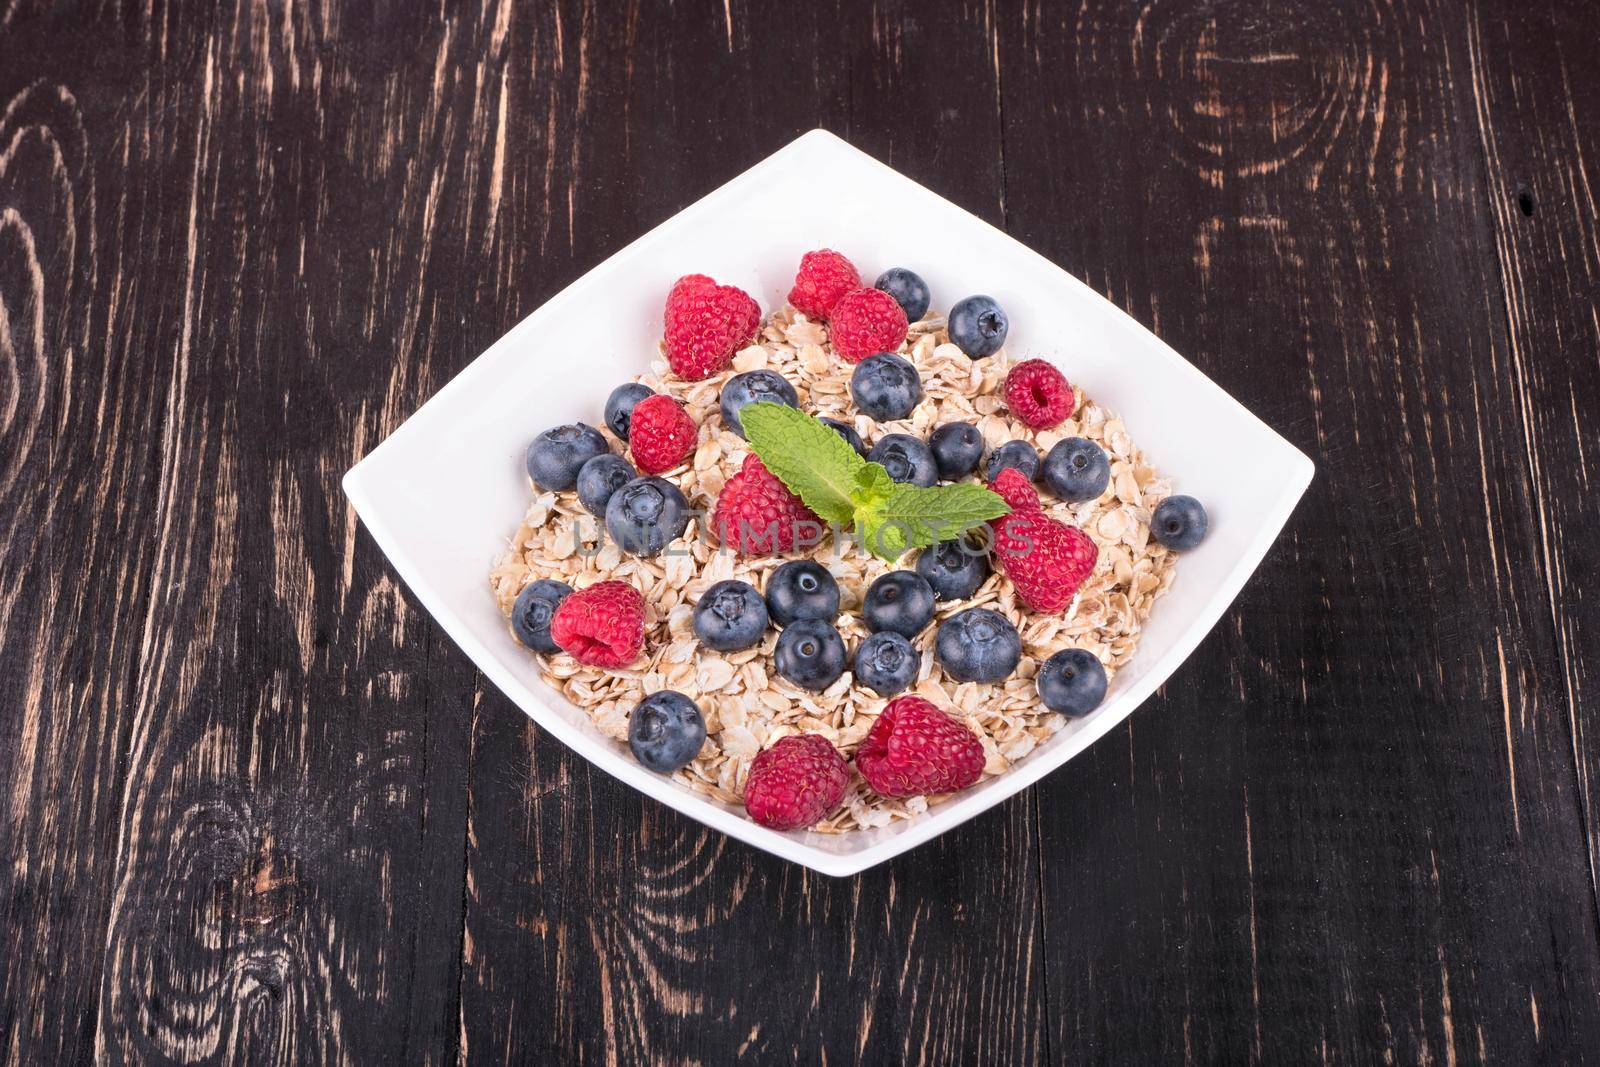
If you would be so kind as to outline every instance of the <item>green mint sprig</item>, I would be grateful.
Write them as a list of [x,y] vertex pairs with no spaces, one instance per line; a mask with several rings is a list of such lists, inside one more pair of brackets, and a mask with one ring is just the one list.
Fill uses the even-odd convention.
[[1003,498],[981,485],[967,483],[923,488],[894,482],[882,465],[864,461],[840,435],[811,415],[780,404],[761,402],[741,408],[740,421],[750,445],[768,469],[818,515],[832,524],[852,525],[866,550],[891,563],[910,549],[927,547],[1010,512]]

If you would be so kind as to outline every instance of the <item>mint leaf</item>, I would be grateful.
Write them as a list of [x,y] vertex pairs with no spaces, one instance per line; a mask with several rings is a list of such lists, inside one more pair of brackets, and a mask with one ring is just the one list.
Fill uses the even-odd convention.
[[766,467],[810,508],[826,521],[840,524],[851,522],[857,509],[853,497],[858,487],[858,474],[867,464],[840,435],[814,417],[788,406],[760,401],[741,408],[739,419],[750,445]]
[[[891,548],[900,540],[907,542],[902,549],[927,547],[940,541],[954,538],[974,526],[1009,513],[1010,509],[1003,499],[983,486],[969,483],[924,488],[901,483],[873,517],[883,526],[898,528],[898,535],[883,537],[886,546]],[[869,552],[874,546],[868,541]]]
[[893,560],[903,553],[909,542],[909,530],[901,523],[890,529],[885,528],[884,509],[899,487],[881,464],[869,462],[857,474],[857,489],[853,496],[855,507],[853,523],[861,543],[869,552],[887,560]]
[[852,493],[852,499],[858,511],[880,509],[895,493],[897,485],[882,465],[874,462],[865,464],[856,474],[857,489]]
[[938,541],[954,538],[969,528],[1010,512],[1003,499],[983,486],[969,483],[924,488],[895,483],[880,464],[866,462],[832,429],[806,413],[778,404],[762,402],[744,406],[739,417],[752,449],[772,473],[824,520],[837,524],[853,523],[862,545],[875,556],[892,562],[911,548],[926,547]]
[[902,520],[885,520],[881,513],[876,512],[864,515],[858,513],[856,528],[861,544],[872,554],[891,563],[912,546],[911,527]]

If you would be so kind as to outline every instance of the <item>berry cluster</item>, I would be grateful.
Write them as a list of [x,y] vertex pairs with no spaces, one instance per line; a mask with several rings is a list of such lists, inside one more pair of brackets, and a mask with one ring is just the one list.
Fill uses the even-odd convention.
[[[925,440],[901,430],[880,434],[870,449],[848,422],[823,420],[893,481],[923,487],[977,477],[1005,500],[1011,512],[989,522],[984,540],[961,536],[922,550],[913,569],[883,573],[861,595],[860,619],[869,635],[851,652],[836,623],[843,598],[835,575],[812,559],[789,560],[767,574],[764,591],[743,580],[721,580],[702,592],[691,616],[695,635],[705,648],[730,654],[765,645],[777,674],[800,689],[821,693],[841,684],[849,667],[854,683],[889,701],[852,757],[855,772],[881,797],[951,794],[978,781],[987,760],[975,730],[911,691],[923,664],[914,642],[935,622],[936,608],[972,599],[997,568],[1030,612],[1065,612],[1098,561],[1096,544],[1085,532],[1046,513],[1034,480],[1069,504],[1097,500],[1110,485],[1111,462],[1099,445],[1078,436],[1058,441],[1043,458],[1027,439],[1008,440],[991,449],[973,422],[939,424]],[[581,422],[539,433],[525,457],[528,476],[542,491],[573,492],[625,551],[652,556],[686,532],[689,504],[669,476],[694,455],[701,430],[678,400],[631,381],[611,392],[602,420],[633,460],[614,452],[604,434]],[[838,251],[823,248],[803,256],[787,299],[796,311],[826,326],[834,353],[854,367],[848,388],[859,415],[878,423],[905,423],[925,397],[920,372],[905,353],[909,324],[926,316],[932,299],[925,280],[907,268],[891,267],[866,287],[856,266]],[[580,590],[543,578],[523,588],[511,609],[511,631],[529,649],[608,669],[628,668],[644,653],[645,596],[627,581],[602,581]],[[747,813],[758,823],[782,831],[815,825],[841,804],[853,764],[825,736],[787,735],[754,757],[743,789]],[[693,382],[723,374],[760,327],[760,309],[748,293],[694,273],[674,283],[664,305],[662,353],[675,376]],[[752,452],[722,486],[710,518],[711,533],[730,551],[755,558],[802,552],[823,539],[823,520]],[[1020,633],[1004,614],[976,605],[948,612],[937,625],[930,644],[944,675],[958,682],[1000,683],[1016,671],[1024,650]],[[659,691],[639,702],[629,715],[628,744],[641,765],[665,774],[697,758],[708,734],[702,709],[682,692]],[[1073,416],[1081,397],[1053,363],[1033,358],[1012,366],[1000,390],[1009,413],[1031,430],[1051,430]],[[1108,681],[1099,659],[1083,649],[1066,649],[1049,658],[1034,679],[1040,702],[1065,716],[1085,716],[1102,701]],[[992,296],[974,295],[955,302],[946,318],[949,339],[973,360],[995,355],[1006,341],[1010,319]],[[719,408],[723,427],[744,437],[741,411],[754,402],[801,407],[795,386],[774,370],[730,374],[721,385]],[[1149,534],[1175,552],[1194,549],[1208,530],[1205,510],[1190,496],[1170,496],[1154,510]]]

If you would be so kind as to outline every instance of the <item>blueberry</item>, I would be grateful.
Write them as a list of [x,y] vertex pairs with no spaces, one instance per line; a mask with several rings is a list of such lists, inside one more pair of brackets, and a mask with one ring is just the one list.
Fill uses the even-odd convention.
[[591,458],[609,452],[609,445],[597,429],[582,423],[554,427],[540,434],[529,447],[526,457],[526,470],[533,482],[541,489],[558,491],[572,489],[584,463]]
[[860,683],[883,697],[892,696],[908,689],[916,679],[920,666],[920,656],[905,637],[892,631],[881,631],[871,635],[862,642],[857,651],[854,662],[855,677]]
[[846,666],[846,652],[843,640],[836,629],[828,622],[817,619],[802,619],[785,628],[778,639],[774,655],[774,663],[779,675],[801,688],[816,691],[824,690],[840,677]]
[[908,434],[895,433],[886,435],[877,442],[868,454],[868,459],[884,466],[893,481],[928,487],[936,483],[938,475],[937,465],[928,446],[920,440]]
[[629,382],[617,387],[610,395],[605,406],[604,418],[607,425],[617,437],[625,441],[629,439],[631,412],[640,401],[656,394],[649,387],[637,382]]
[[869,630],[876,632],[891,631],[912,638],[923,629],[932,618],[935,598],[931,585],[924,577],[911,570],[897,570],[880,576],[870,586],[865,596],[861,614]]
[[850,390],[859,411],[877,421],[884,422],[906,418],[922,398],[923,392],[918,372],[912,363],[900,355],[889,352],[878,352],[861,361],[852,373]]
[[1023,440],[1012,440],[1001,445],[992,451],[986,461],[984,468],[986,481],[992,481],[1002,470],[1010,468],[1018,470],[1031,481],[1037,476],[1039,464],[1038,454],[1032,445]]
[[868,451],[867,447],[860,436],[852,426],[845,422],[830,418],[821,418],[819,421],[835,430],[862,458],[866,458]]
[[737,374],[723,385],[720,396],[720,410],[723,424],[740,436],[744,436],[738,413],[747,404],[758,402],[771,402],[799,408],[798,396],[793,386],[777,372],[763,369]]
[[663,690],[650,695],[634,707],[630,715],[628,732],[629,746],[635,758],[648,769],[661,773],[670,773],[688,764],[698,755],[706,737],[706,727],[700,708],[688,697],[675,691]]
[[984,450],[984,439],[976,424],[961,422],[943,424],[933,431],[929,440],[929,446],[936,460],[939,476],[946,480],[957,480],[969,474],[977,467]]
[[990,573],[989,559],[981,546],[962,539],[942,541],[922,551],[915,566],[916,572],[927,580],[937,600],[948,601],[966,599],[975,593]]
[[613,493],[638,475],[632,466],[623,458],[614,454],[608,453],[590,458],[580,470],[576,485],[579,502],[592,514],[604,519],[607,503]]
[[993,298],[985,295],[974,295],[961,300],[952,307],[947,318],[947,330],[951,340],[970,358],[980,358],[992,355],[1003,346],[1008,332],[1008,320],[1005,313]]
[[929,287],[920,276],[905,268],[894,267],[884,271],[874,283],[874,288],[887,292],[899,303],[909,322],[916,322],[924,316],[931,302]]
[[1149,530],[1159,543],[1174,551],[1188,551],[1199,545],[1208,531],[1208,518],[1203,506],[1193,497],[1179,494],[1167,497],[1155,508]]
[[786,562],[776,569],[767,580],[766,605],[772,620],[782,627],[799,620],[832,620],[838,613],[840,601],[839,587],[833,576],[819,564],[808,560]]
[[681,536],[686,528],[690,518],[687,502],[679,489],[671,483],[659,477],[640,477],[628,482],[612,494],[607,504],[605,519],[607,531],[622,549],[643,556],[656,556],[667,543]]
[[512,610],[510,623],[514,634],[521,643],[536,651],[551,654],[561,651],[550,635],[550,622],[557,608],[574,591],[567,584],[551,579],[540,579],[523,588],[517,597]]
[[1110,476],[1110,464],[1106,453],[1095,443],[1079,436],[1063,440],[1054,445],[1044,459],[1042,467],[1043,480],[1058,497],[1069,502],[1081,502],[1096,499],[1106,490]]
[[1107,678],[1100,660],[1086,650],[1073,648],[1061,651],[1050,657],[1036,678],[1036,687],[1042,701],[1050,710],[1074,717],[1086,715],[1101,703],[1107,689]]
[[725,580],[714,584],[703,594],[695,608],[693,616],[694,629],[702,644],[717,651],[738,651],[757,645],[764,636],[769,620],[767,606],[760,593],[748,583],[737,580]]
[[1003,679],[1014,670],[1020,659],[1022,646],[1018,630],[1003,616],[989,609],[971,608],[955,614],[938,627],[935,645],[936,655],[947,674],[958,681],[993,682]]

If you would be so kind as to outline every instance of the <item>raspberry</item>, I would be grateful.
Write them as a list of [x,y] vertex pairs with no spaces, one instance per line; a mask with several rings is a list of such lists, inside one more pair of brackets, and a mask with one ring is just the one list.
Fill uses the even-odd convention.
[[839,298],[863,286],[859,274],[854,265],[843,255],[829,248],[806,253],[802,258],[794,284],[788,296],[789,303],[813,320],[826,320]]
[[888,293],[872,288],[862,288],[847,294],[836,302],[831,313],[829,328],[834,349],[848,362],[854,364],[869,355],[882,351],[895,352],[907,337],[908,323],[904,310]]
[[637,658],[643,647],[644,598],[637,589],[623,581],[604,581],[570,595],[561,604],[551,621],[550,632],[557,645],[580,663],[611,668],[625,667]]
[[663,393],[641,400],[634,408],[630,418],[630,449],[638,470],[649,475],[661,474],[682,462],[695,450],[698,431],[696,425],[677,400]]
[[827,739],[817,734],[785,736],[771,747],[757,754],[751,764],[745,787],[744,801],[747,812],[756,823],[773,829],[790,830],[814,825],[830,812],[841,800],[849,778],[847,764]]
[[1019,598],[1033,611],[1055,614],[1067,608],[1084,580],[1093,572],[1099,550],[1091,538],[1077,527],[1051,519],[1039,508],[1037,495],[1020,472],[1007,468],[989,486],[1012,505],[1013,512],[989,523],[994,532],[992,551],[1003,573],[1011,580]]
[[673,286],[667,299],[664,314],[665,355],[674,372],[686,380],[697,381],[714,375],[726,367],[735,351],[753,338],[760,320],[760,309],[749,295],[734,286],[720,286],[705,275],[694,274],[682,277]]
[[970,785],[981,776],[986,760],[980,741],[971,729],[924,698],[904,695],[891,702],[878,717],[856,754],[856,765],[871,788],[883,797],[902,797],[951,793]]
[[[1023,511],[1038,511],[1041,507],[1038,493],[1025,474],[1017,468],[1003,468],[990,484],[991,490],[1002,497],[1015,513]],[[1003,521],[1008,515],[990,522],[991,527]]]
[[1053,428],[1072,415],[1075,408],[1074,390],[1063,374],[1053,364],[1041,359],[1030,359],[1017,364],[1009,371],[1003,387],[1003,394],[1009,410],[1028,426],[1037,429]]
[[757,455],[751,454],[746,458],[740,471],[728,479],[720,493],[713,513],[712,528],[722,542],[742,555],[777,555],[820,542],[825,529],[820,518],[767,469]]

